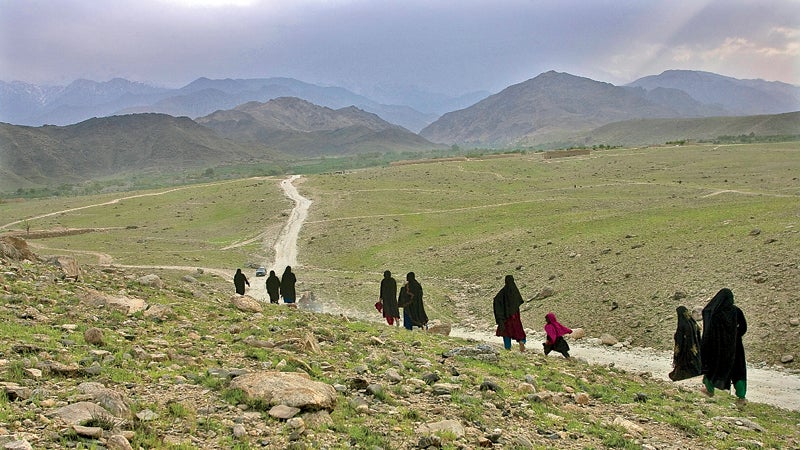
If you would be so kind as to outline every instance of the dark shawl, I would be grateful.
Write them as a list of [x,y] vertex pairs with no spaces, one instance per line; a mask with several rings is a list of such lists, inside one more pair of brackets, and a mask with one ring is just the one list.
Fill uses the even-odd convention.
[[296,276],[292,271],[290,266],[287,266],[281,278],[280,287],[280,292],[283,297],[291,299],[296,299],[295,285],[296,281]]
[[274,270],[271,270],[269,276],[266,281],[266,289],[271,301],[277,302],[280,294],[280,288],[281,282],[279,278],[275,274]]
[[745,379],[746,372],[743,347],[741,343],[741,337],[746,331],[746,322],[742,313],[734,304],[733,294],[728,288],[722,288],[710,301],[703,310],[703,327],[701,351],[702,359],[702,372],[717,389],[730,390],[731,380],[736,381]]
[[493,310],[496,324],[500,326],[504,325],[507,319],[513,315],[519,313],[519,309],[523,302],[522,297],[511,275],[506,275],[504,287],[499,290],[493,300]]
[[392,277],[390,272],[386,271],[380,285],[380,295],[383,305],[383,316],[386,317],[399,318],[400,316],[397,297],[397,285],[396,280]]
[[514,281],[513,276],[507,275],[505,278],[505,286],[499,290],[493,300],[493,310],[495,319],[497,326],[496,335],[508,337],[518,340],[522,340],[526,338],[524,330],[521,323],[520,314],[520,307],[524,301]]
[[250,286],[249,282],[246,276],[242,273],[241,269],[237,269],[237,271],[234,276],[233,280],[235,287],[236,293],[241,295],[245,295],[245,285]]
[[423,299],[423,289],[419,282],[416,281],[414,273],[410,272],[407,276],[407,284],[401,290],[398,300],[399,305],[404,307],[404,311],[409,314],[413,326],[424,327],[428,322],[428,318],[424,308]]
[[670,380],[677,381],[697,376],[701,374],[701,337],[699,327],[689,311],[685,306],[680,306],[676,308],[677,316],[677,327],[674,337],[673,370],[669,375]]

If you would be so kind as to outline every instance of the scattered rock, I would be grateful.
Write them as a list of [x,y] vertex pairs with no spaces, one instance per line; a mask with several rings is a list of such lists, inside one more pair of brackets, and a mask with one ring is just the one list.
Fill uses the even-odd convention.
[[259,313],[264,311],[260,303],[255,299],[247,295],[235,295],[230,298],[230,300],[234,307],[243,312]]
[[81,275],[81,270],[79,264],[73,257],[65,256],[56,256],[49,259],[47,262],[58,267],[62,270],[62,277],[66,279],[71,279],[77,281]]
[[451,329],[451,324],[442,323],[440,320],[436,319],[429,322],[427,330],[428,333],[439,334],[445,336],[449,336]]
[[786,354],[781,357],[780,361],[785,364],[793,362],[794,358],[794,356],[790,354]]
[[442,421],[426,423],[421,425],[417,430],[417,434],[428,435],[426,434],[447,433],[451,433],[459,439],[465,436],[465,430],[462,424],[455,420],[442,420]]
[[322,382],[311,380],[307,374],[298,373],[265,371],[246,374],[235,378],[231,383],[231,388],[237,388],[242,390],[247,398],[265,405],[277,405],[281,404],[302,409],[314,410],[323,409],[332,410],[336,403],[337,395],[332,386]]
[[141,277],[137,279],[137,283],[157,289],[162,289],[165,285],[158,275],[153,274],[149,274]]
[[22,238],[14,236],[4,236],[0,238],[0,256],[6,258],[17,261],[30,260],[32,261],[37,259],[36,255],[30,250],[26,241]]
[[85,330],[84,335],[84,340],[89,344],[97,346],[103,346],[104,344],[103,337],[103,333],[101,329],[94,327],[92,327]]
[[539,300],[551,297],[555,294],[555,289],[550,286],[544,286],[533,298],[533,300]]
[[609,346],[613,346],[619,343],[618,339],[613,336],[612,335],[607,333],[603,333],[600,337],[600,342],[604,345]]
[[300,408],[292,407],[284,405],[275,405],[269,410],[268,414],[273,417],[279,419],[283,420],[287,420],[295,416],[301,411]]
[[127,315],[131,315],[144,310],[147,306],[144,300],[123,296],[114,296],[92,289],[83,289],[81,297],[82,302],[90,306],[101,308],[108,308],[122,313]]

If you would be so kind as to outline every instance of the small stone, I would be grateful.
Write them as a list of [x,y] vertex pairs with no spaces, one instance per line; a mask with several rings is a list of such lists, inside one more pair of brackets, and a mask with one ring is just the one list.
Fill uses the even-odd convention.
[[102,330],[96,327],[92,327],[87,329],[84,333],[84,338],[87,343],[92,345],[101,346],[104,344],[103,338],[103,334]]
[[789,354],[786,354],[781,357],[780,361],[785,364],[793,362],[794,358],[793,355]]
[[128,438],[122,434],[116,434],[111,436],[107,440],[106,445],[109,450],[133,450]]
[[586,393],[580,393],[575,396],[575,402],[580,405],[588,405],[590,401],[590,396]]
[[278,419],[287,420],[293,417],[298,414],[301,410],[298,408],[285,405],[276,405],[269,410],[269,414],[270,416]]

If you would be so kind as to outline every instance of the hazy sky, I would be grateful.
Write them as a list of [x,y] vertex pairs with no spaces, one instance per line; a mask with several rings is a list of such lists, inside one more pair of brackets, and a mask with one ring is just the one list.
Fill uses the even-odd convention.
[[219,78],[293,77],[312,83],[338,85],[365,92],[375,86],[410,85],[452,94],[481,90],[494,92],[552,69],[619,85],[670,69],[704,70],[738,78],[762,78],[800,85],[800,0],[251,0],[0,0],[0,80],[63,85],[81,77],[103,82],[116,76],[168,87],[180,87],[201,76]]

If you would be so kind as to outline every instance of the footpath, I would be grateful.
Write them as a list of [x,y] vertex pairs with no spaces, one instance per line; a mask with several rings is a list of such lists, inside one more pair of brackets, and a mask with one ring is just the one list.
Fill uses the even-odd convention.
[[[617,348],[593,344],[588,338],[571,342],[571,355],[593,364],[608,365],[633,373],[650,373],[652,377],[667,380],[667,374],[671,371],[672,357],[671,353],[652,349],[631,347]],[[748,366],[748,386],[747,397],[749,401],[763,403],[791,410],[800,411],[800,376],[794,375],[771,369]],[[298,193],[293,183],[301,176],[295,175],[282,181],[281,186],[286,196],[294,202],[295,206],[275,243],[275,262],[272,267],[283,267],[297,264],[297,242],[299,234],[312,202]],[[499,339],[489,332],[480,332],[463,330],[453,327],[450,335],[492,343],[500,343]],[[320,304],[312,306],[315,310],[353,316],[359,320],[369,320],[360,315],[338,310],[334,305]],[[259,280],[254,283],[251,279],[251,295],[258,299],[267,299],[263,281]],[[529,343],[527,347],[533,351],[541,351],[537,346],[539,341],[543,341],[543,337],[534,332],[528,339]],[[701,382],[699,377],[679,382],[683,386],[690,387],[695,386],[699,389]]]

